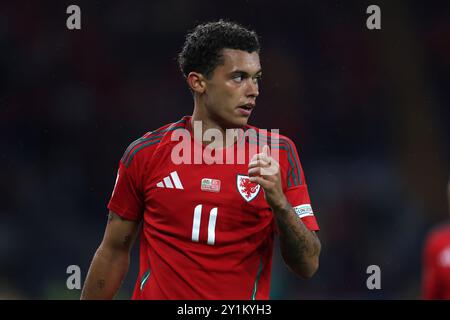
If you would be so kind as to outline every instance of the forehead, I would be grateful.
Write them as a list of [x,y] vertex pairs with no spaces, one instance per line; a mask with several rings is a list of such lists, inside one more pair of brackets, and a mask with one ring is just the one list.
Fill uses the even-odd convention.
[[225,72],[232,72],[236,70],[244,71],[250,73],[256,73],[261,69],[259,55],[256,51],[251,53],[245,51],[233,49],[223,49],[222,51],[223,61],[223,65],[219,66]]

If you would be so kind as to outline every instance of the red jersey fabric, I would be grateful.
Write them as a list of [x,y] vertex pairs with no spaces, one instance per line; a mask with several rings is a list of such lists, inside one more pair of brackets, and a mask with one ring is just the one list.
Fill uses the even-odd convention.
[[431,232],[427,239],[423,256],[423,299],[441,299],[450,300],[450,225],[444,225]]
[[[245,162],[240,164],[215,163],[211,164],[174,164],[172,153],[179,141],[172,141],[174,132],[192,132],[189,116],[185,116],[180,121],[167,125],[146,134],[128,147],[121,160],[114,190],[108,206],[110,210],[129,220],[144,220],[140,241],[140,269],[132,299],[269,299],[273,244],[276,231],[275,222],[270,208],[265,200],[262,188],[250,182],[247,175],[250,156],[245,155]],[[284,193],[298,215],[310,230],[320,230],[312,211],[305,179],[295,146],[291,140],[281,135],[273,135],[269,132],[262,135],[268,137],[272,150],[278,149]],[[250,147],[256,143],[255,137],[250,134],[241,136],[238,141],[228,148],[222,149],[224,153],[231,148],[237,153],[238,146]],[[205,147],[192,138],[191,142],[204,153]],[[244,130],[260,133],[258,128],[246,126]]]

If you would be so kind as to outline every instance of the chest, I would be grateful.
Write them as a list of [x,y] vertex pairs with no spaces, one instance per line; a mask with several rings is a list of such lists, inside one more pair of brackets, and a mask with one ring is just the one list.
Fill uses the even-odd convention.
[[164,163],[164,166],[160,166],[148,181],[145,193],[146,212],[148,220],[158,231],[184,238],[191,241],[205,242],[209,244],[213,244],[241,239],[253,234],[257,234],[272,222],[272,213],[264,197],[264,190],[258,185],[250,182],[247,175],[247,164],[221,165],[209,165],[201,164],[177,165]]

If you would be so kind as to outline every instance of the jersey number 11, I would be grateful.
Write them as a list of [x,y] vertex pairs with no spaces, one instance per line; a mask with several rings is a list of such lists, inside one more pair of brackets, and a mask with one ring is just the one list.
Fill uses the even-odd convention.
[[[194,212],[193,220],[192,235],[192,241],[195,242],[199,242],[200,225],[202,212],[202,204],[200,204],[195,207]],[[215,228],[218,210],[218,208],[216,207],[210,210],[209,220],[208,227],[208,237],[207,244],[210,245],[214,245],[215,241]]]

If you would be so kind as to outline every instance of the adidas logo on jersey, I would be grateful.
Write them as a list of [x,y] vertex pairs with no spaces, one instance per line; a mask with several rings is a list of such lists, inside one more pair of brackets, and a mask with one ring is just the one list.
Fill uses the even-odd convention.
[[156,186],[160,188],[167,188],[184,189],[182,184],[176,171],[172,172],[171,171],[170,175],[165,177],[162,181],[158,182]]

